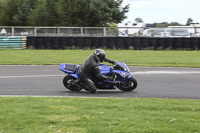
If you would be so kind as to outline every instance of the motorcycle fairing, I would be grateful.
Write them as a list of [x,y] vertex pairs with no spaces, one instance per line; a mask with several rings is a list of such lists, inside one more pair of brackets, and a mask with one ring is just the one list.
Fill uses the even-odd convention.
[[117,70],[113,70],[114,73],[118,73],[118,74],[122,76],[120,77],[126,78],[130,78],[130,73],[126,71]]
[[125,69],[123,70],[126,71],[130,73],[130,71],[128,67],[125,63],[121,62],[116,62]]
[[[117,62],[122,68],[123,66],[124,71],[122,70],[112,70],[112,72],[117,73],[123,77],[124,78],[130,78],[130,73],[129,69],[126,65],[125,63],[121,62]],[[99,64],[99,68],[101,73],[103,74],[107,74],[111,72],[111,67],[108,66],[103,64]]]
[[78,78],[80,77],[76,74],[69,74],[72,76],[76,78]]
[[111,67],[108,66],[103,64],[99,64],[99,68],[101,73],[103,74],[107,74],[110,73],[111,69],[110,71]]
[[65,69],[65,65],[67,65],[62,63],[60,65],[59,71],[60,70],[76,78],[79,78],[78,73],[77,75],[78,67],[81,65],[77,65],[77,67],[76,72],[68,70]]

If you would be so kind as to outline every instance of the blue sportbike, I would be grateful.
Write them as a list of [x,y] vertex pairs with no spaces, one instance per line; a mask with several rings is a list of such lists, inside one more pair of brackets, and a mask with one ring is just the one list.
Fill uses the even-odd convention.
[[[137,85],[138,84],[136,79],[130,75],[130,71],[128,67],[125,63],[121,62],[117,62],[116,64],[112,66],[108,66],[104,64],[99,64],[100,72],[104,75],[113,77],[113,80],[98,80],[98,78],[96,77],[91,78],[93,79],[95,84],[98,89],[117,89],[117,88],[123,91],[131,91],[135,89],[136,89]],[[66,75],[63,79],[63,85],[68,89],[72,91],[79,91],[83,89],[88,90],[85,84],[82,82],[81,81],[78,74],[78,69],[80,66],[81,65],[71,64],[60,64],[60,66],[59,70],[60,70],[67,74]]]

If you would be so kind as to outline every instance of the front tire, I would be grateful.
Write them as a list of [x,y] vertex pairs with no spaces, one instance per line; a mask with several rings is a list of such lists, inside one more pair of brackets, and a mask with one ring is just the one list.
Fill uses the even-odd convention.
[[82,90],[82,87],[74,81],[76,81],[76,78],[69,75],[66,75],[63,79],[63,85],[68,89],[72,91],[78,91]]
[[130,91],[135,90],[138,84],[136,79],[132,77],[128,78],[130,79],[126,79],[126,83],[125,84],[123,83],[119,83],[121,84],[117,85],[118,89],[122,90],[123,91]]

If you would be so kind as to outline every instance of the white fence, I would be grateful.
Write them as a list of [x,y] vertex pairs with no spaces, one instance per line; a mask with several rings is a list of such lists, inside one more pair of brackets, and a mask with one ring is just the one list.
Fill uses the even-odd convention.
[[[85,37],[83,36],[96,37],[107,37],[126,36],[149,36],[149,35],[145,33],[150,28],[144,27],[36,27],[18,26],[0,26],[0,36],[78,36]],[[197,27],[188,29],[188,27],[186,28],[191,31],[191,30],[195,33],[200,31],[200,27]],[[185,28],[183,27],[172,27],[175,28]],[[140,33],[141,30],[141,35]]]
[[118,36],[118,29],[116,28],[96,27],[21,27],[17,26],[13,27],[5,26],[0,26],[0,36]]
[[[111,37],[122,36],[128,36],[128,33],[133,35],[133,31],[135,36],[137,34],[139,30],[144,30],[145,27],[34,27],[16,26],[0,26],[0,36],[79,36],[102,37],[106,37],[113,36]],[[122,32],[123,31],[125,32]]]

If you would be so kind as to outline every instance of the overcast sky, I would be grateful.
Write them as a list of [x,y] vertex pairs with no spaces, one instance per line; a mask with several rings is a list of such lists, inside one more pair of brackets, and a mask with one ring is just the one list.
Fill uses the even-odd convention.
[[193,20],[193,22],[197,22],[200,23],[200,0],[124,0],[123,5],[125,5],[130,4],[130,8],[128,13],[125,15],[127,15],[127,19],[126,19],[122,22],[127,22],[129,21],[134,22],[135,18],[140,17],[142,18],[145,23],[151,23],[158,22],[156,23],[167,22],[177,22],[181,24],[186,24],[188,18],[192,18]]

